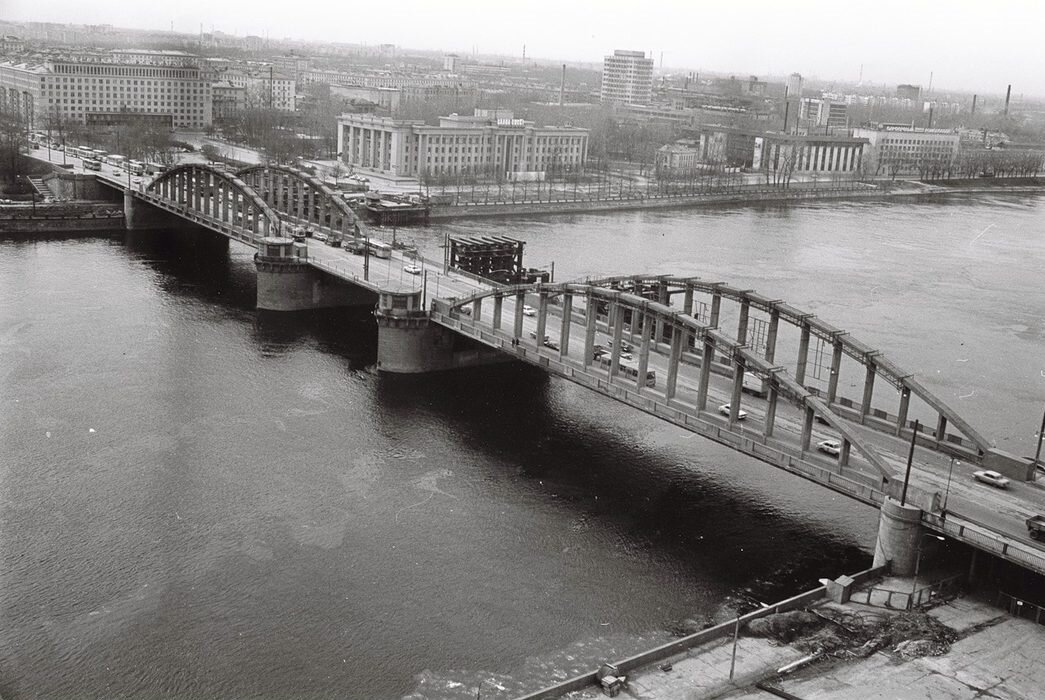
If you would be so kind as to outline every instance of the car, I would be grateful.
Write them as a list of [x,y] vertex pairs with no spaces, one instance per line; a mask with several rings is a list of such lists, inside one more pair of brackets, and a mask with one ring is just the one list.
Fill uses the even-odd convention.
[[1004,489],[1009,487],[1010,480],[1005,477],[997,471],[989,470],[980,470],[973,473],[974,478],[979,481],[996,487]]
[[559,343],[554,340],[549,339],[546,335],[543,344],[544,346],[557,351],[561,349]]
[[296,242],[302,243],[306,242],[306,238],[303,232],[299,230],[293,230],[291,233],[292,240]]
[[523,305],[523,315],[528,316],[536,316],[536,309],[528,305]]
[[[313,234],[313,236],[316,240],[322,242],[326,242],[328,237],[326,233],[318,231]],[[306,229],[305,235],[308,236],[308,232]]]
[[[730,416],[731,412],[731,404],[727,403],[719,406],[718,409],[719,413],[726,416]],[[748,416],[747,412],[742,409],[738,409],[737,420],[744,420]]]
[[403,267],[403,270],[408,273],[414,275],[418,275],[422,273],[422,269],[420,266],[413,264],[408,264]]
[[841,449],[841,445],[838,440],[830,439],[819,441],[816,446],[818,450],[827,454],[835,456],[839,456]]

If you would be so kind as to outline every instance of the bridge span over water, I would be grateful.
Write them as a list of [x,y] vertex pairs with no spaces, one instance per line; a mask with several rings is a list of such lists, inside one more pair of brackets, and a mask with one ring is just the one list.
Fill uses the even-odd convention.
[[[909,574],[915,566],[924,530],[937,532],[1045,575],[1045,547],[1029,539],[1023,520],[1045,510],[1045,489],[1036,481],[1033,460],[1005,453],[911,374],[874,347],[788,303],[723,283],[668,275],[642,275],[505,287],[400,251],[378,260],[311,241],[295,249],[281,235],[289,224],[307,224],[318,230],[366,239],[372,234],[336,194],[309,174],[287,167],[256,166],[234,173],[205,165],[184,165],[136,189],[123,188],[128,229],[171,227],[190,222],[257,249],[258,308],[285,311],[351,305],[374,307],[378,325],[378,370],[387,373],[423,373],[512,360],[526,363],[882,511],[875,563],[891,562],[896,573]],[[971,480],[975,469],[993,469],[1013,478],[1013,488],[1002,492]],[[913,469],[906,477],[909,452]]]

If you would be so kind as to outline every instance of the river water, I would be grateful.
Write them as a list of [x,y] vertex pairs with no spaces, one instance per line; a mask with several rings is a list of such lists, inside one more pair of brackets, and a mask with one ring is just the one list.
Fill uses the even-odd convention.
[[[444,376],[388,378],[375,374],[373,319],[340,311],[289,318],[255,312],[252,251],[234,245],[221,255],[154,238],[115,237],[0,242],[0,691],[7,699],[72,697],[281,698],[475,697],[502,697],[664,640],[683,621],[725,620],[739,604],[774,599],[867,564],[877,522],[874,511],[536,370],[504,367]],[[785,299],[885,350],[1009,451],[1031,455],[1045,392],[1045,197],[980,195],[948,200],[814,204],[785,208],[727,208],[464,222],[398,231],[438,259],[445,233],[512,235],[527,241],[527,264],[555,263],[556,280],[642,271],[698,275]]]

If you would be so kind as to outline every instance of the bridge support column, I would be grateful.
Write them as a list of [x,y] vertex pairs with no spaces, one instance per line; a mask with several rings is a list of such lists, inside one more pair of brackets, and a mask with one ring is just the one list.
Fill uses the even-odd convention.
[[870,411],[873,395],[874,385],[877,368],[873,361],[869,361],[866,367],[865,384],[861,403],[860,416],[861,423],[865,423],[867,415]]
[[750,303],[746,300],[744,300],[741,305],[738,323],[737,342],[740,345],[747,345],[747,334],[749,322],[750,310]]
[[288,238],[286,243],[271,245],[264,243],[255,257],[257,272],[257,309],[273,311],[301,311],[321,308],[354,307],[372,308],[377,298],[374,293],[362,287],[344,282],[292,257],[290,242]]
[[879,566],[889,562],[892,575],[907,576],[913,574],[918,553],[917,549],[923,530],[921,523],[921,509],[909,504],[905,505],[887,496],[881,507],[878,535],[875,547],[873,566]]
[[501,326],[502,320],[503,298],[502,296],[495,296],[493,313],[492,326],[494,330],[499,330]]
[[778,310],[774,308],[771,313],[767,336],[765,358],[770,365],[774,364],[776,346],[778,334],[779,322],[780,314]]
[[703,342],[703,351],[701,361],[698,390],[698,398],[697,407],[698,411],[706,409],[711,370],[711,364],[713,360],[715,352],[715,341],[713,337],[709,335],[705,335]]
[[427,314],[421,307],[421,292],[404,293],[382,292],[379,296],[378,307],[375,312],[378,328],[377,368],[380,372],[396,374],[416,374],[453,368],[453,335],[441,326],[431,323]]
[[829,379],[827,401],[828,405],[834,403],[837,399],[837,392],[840,375],[840,370],[843,351],[843,346],[841,340],[835,339],[833,346],[833,350],[831,364],[831,373]]
[[585,341],[583,355],[583,365],[586,369],[593,363],[594,343],[597,325],[597,300],[589,293],[586,300]]
[[647,375],[651,339],[650,337],[653,325],[652,319],[650,313],[642,313],[641,326],[641,335],[638,366],[638,374],[636,380],[637,387],[641,388],[646,386],[646,373]]
[[801,330],[795,376],[795,381],[800,385],[805,386],[805,377],[808,360],[808,354],[811,331],[809,324],[803,321]]
[[731,427],[735,422],[739,420],[739,415],[744,377],[746,369],[744,359],[738,356],[735,361],[733,381],[731,389],[731,396],[729,422]]
[[537,317],[536,342],[539,348],[543,346],[547,323],[548,309],[548,294],[543,291],[539,293]]
[[770,383],[767,400],[767,408],[763,433],[766,438],[772,437],[774,430],[777,405],[779,394],[775,383]]
[[903,386],[901,390],[900,400],[895,429],[895,435],[901,436],[907,422],[909,406],[911,391],[909,387]]
[[670,326],[671,334],[671,339],[670,352],[668,361],[667,376],[665,382],[665,398],[670,400],[676,395],[677,385],[678,371],[685,340],[684,334],[681,328],[675,325]]
[[572,295],[567,293],[562,296],[562,312],[559,343],[560,345],[560,359],[568,357],[569,351],[570,332],[572,319],[572,303],[573,299]]

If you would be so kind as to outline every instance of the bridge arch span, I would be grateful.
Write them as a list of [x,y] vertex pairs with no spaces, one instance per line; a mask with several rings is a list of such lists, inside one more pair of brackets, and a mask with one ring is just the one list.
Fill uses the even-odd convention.
[[[698,361],[697,356],[728,356],[733,389],[729,419],[730,430],[741,419],[740,396],[747,375],[763,379],[770,399],[765,421],[765,437],[773,435],[777,398],[784,398],[801,409],[801,444],[803,452],[809,450],[815,421],[830,426],[840,438],[839,468],[847,467],[852,449],[871,466],[875,477],[865,471],[852,478],[866,484],[873,493],[855,496],[870,503],[883,498],[897,474],[872,441],[822,399],[794,379],[784,368],[772,364],[750,347],[666,303],[602,284],[570,282],[506,286],[447,301],[442,309],[437,301],[435,313],[469,323],[481,318],[484,301],[493,301],[492,330],[512,336],[512,347],[529,342],[526,337],[544,338],[549,329],[548,312],[550,304],[557,305],[560,325],[556,349],[562,361],[570,354],[570,324],[579,323],[585,326],[584,347],[580,354],[583,371],[596,364],[594,354],[596,329],[611,336],[608,369],[610,384],[628,385],[628,391],[646,392],[646,378],[652,353],[657,351],[668,357],[664,387],[654,401],[669,409],[678,405],[677,386],[680,364],[687,354],[690,363],[700,363],[700,377],[693,415],[708,410],[708,390],[714,363]],[[641,325],[637,367],[626,379],[621,360],[625,321],[629,314],[634,328]],[[528,295],[539,297],[535,332],[523,333],[524,301]],[[499,319],[505,300],[514,300],[514,324],[505,327]],[[539,352],[524,354],[524,359],[547,366]],[[656,332],[670,339],[665,345],[657,339]],[[660,415],[656,407],[649,412]]]
[[[778,300],[719,282],[710,282],[699,278],[664,275],[631,275],[586,280],[587,284],[614,289],[630,289],[644,296],[651,296],[667,304],[673,295],[683,294],[683,313],[693,313],[695,295],[702,294],[711,299],[705,306],[709,325],[717,328],[720,324],[722,299],[737,304],[737,341],[748,343],[748,327],[751,311],[759,311],[768,317],[769,332],[774,343],[779,332],[779,322],[783,321],[797,330],[801,339],[794,375],[799,384],[805,384],[810,339],[819,342],[831,352],[831,372],[826,390],[818,392],[834,412],[854,417],[861,423],[876,424],[876,413],[872,407],[875,379],[882,379],[899,392],[899,405],[895,415],[890,415],[891,431],[896,435],[909,437],[913,426],[907,412],[911,397],[917,397],[936,414],[936,424],[927,426],[919,439],[945,451],[951,451],[953,456],[980,461],[994,448],[991,442],[915,377],[874,347],[819,319],[815,315]],[[856,361],[864,371],[864,389],[858,403],[839,397],[840,366],[843,355]],[[767,344],[765,356],[773,363],[776,349]],[[954,428],[960,435],[949,433],[947,428]]]
[[194,163],[173,167],[148,184],[145,192],[169,201],[189,212],[250,231],[254,240],[268,236],[279,236],[283,227],[278,213],[262,199],[254,189],[234,174],[210,165]]
[[364,233],[366,227],[348,204],[333,190],[318,178],[304,171],[289,166],[270,164],[260,164],[241,169],[236,174],[246,182],[275,210],[296,223],[323,226],[350,236],[357,236]]

